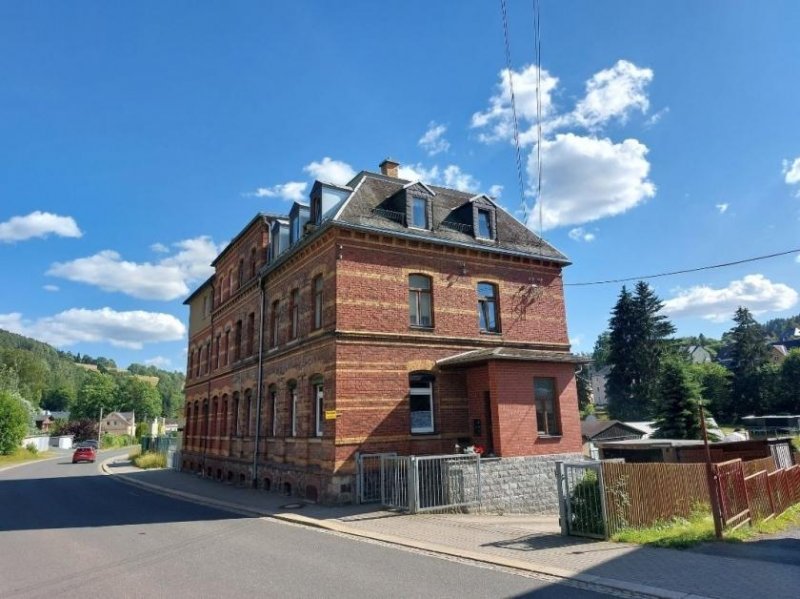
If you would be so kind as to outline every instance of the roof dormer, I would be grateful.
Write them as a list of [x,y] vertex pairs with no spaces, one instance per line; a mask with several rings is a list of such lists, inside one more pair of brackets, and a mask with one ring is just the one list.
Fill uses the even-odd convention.
[[470,203],[472,207],[473,232],[476,239],[481,239],[495,241],[497,237],[496,210],[496,206],[492,200],[486,195],[477,195],[470,199]]
[[310,220],[315,224],[319,225],[324,221],[332,217],[336,211],[347,198],[353,190],[349,187],[316,181],[311,192],[311,199]]
[[309,206],[301,203],[295,202],[292,207],[289,214],[290,229],[289,240],[289,244],[293,245],[301,239],[304,233],[305,225],[309,220],[310,212]]
[[432,211],[432,199],[435,193],[431,188],[422,182],[416,181],[405,185],[400,195],[404,201],[404,209],[406,217],[406,225],[411,228],[430,230],[432,227],[433,216]]
[[270,239],[269,250],[270,262],[275,261],[282,253],[288,249],[290,236],[289,227],[289,222],[283,219],[276,219],[272,224],[270,232]]

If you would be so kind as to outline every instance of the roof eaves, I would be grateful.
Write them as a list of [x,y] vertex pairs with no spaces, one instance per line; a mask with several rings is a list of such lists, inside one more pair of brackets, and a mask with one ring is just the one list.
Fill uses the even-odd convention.
[[208,279],[199,286],[183,301],[183,305],[187,305],[204,289],[212,283],[214,276],[215,275],[211,275]]
[[344,221],[337,221],[337,225],[347,229],[371,232],[379,232],[407,239],[420,240],[424,240],[434,244],[472,249],[505,255],[524,257],[555,263],[565,266],[572,264],[568,259],[555,256],[550,256],[528,252],[520,251],[492,246],[485,246],[434,237],[429,237],[411,232],[400,231],[393,229],[385,229],[372,225],[368,226]]
[[275,215],[270,215],[260,212],[250,220],[240,231],[225,247],[211,263],[211,266],[215,266],[219,261],[252,226],[259,220],[263,220],[268,222],[271,220],[279,217]]

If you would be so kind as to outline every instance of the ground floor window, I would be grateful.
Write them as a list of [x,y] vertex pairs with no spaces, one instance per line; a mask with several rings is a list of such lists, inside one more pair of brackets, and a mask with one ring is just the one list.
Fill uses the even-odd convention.
[[410,374],[409,390],[410,404],[410,433],[434,433],[433,385],[434,376],[428,374]]
[[537,430],[539,434],[546,435],[559,435],[560,431],[558,425],[558,405],[555,388],[555,379],[551,378],[534,378],[534,390],[536,410]]
[[316,416],[315,421],[316,421],[315,432],[316,436],[319,437],[323,436],[324,414],[324,401],[323,384],[321,381],[314,384],[313,388],[315,400],[315,412]]
[[291,436],[293,437],[297,436],[298,430],[297,423],[298,425],[298,405],[297,386],[291,387],[289,391],[290,395],[291,423]]

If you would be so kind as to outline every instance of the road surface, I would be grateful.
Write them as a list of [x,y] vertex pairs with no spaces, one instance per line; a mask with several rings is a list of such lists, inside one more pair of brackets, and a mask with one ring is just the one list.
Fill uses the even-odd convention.
[[148,597],[303,597],[375,597],[478,598],[517,597],[594,599],[608,595],[498,569],[437,557],[262,518],[250,518],[141,490],[101,474],[98,464],[72,464],[69,456],[0,471],[0,596],[4,599],[38,597]]

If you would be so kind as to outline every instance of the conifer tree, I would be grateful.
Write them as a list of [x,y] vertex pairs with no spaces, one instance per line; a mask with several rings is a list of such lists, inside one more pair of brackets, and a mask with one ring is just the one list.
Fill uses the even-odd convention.
[[700,390],[697,384],[689,375],[685,364],[676,359],[670,359],[665,362],[660,379],[656,416],[657,430],[653,437],[675,439],[701,439],[702,432],[699,414]]
[[762,382],[762,367],[766,364],[768,357],[768,349],[765,342],[766,336],[761,326],[756,322],[747,308],[740,306],[735,313],[734,320],[737,325],[730,330],[731,354],[731,370],[733,374],[731,394],[731,408],[734,416],[742,416],[748,414],[755,414],[765,409]]

